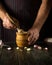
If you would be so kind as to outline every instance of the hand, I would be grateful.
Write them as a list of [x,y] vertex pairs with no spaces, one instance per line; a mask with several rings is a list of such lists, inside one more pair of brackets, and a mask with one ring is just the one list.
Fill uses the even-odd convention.
[[[15,27],[11,22],[10,17],[9,19],[9,15],[7,16],[8,13],[6,11],[3,7],[1,3],[0,8],[0,18],[3,22],[3,26],[6,28],[11,29],[11,28],[15,28]],[[12,16],[12,18],[13,18],[13,17]],[[15,19],[15,18],[14,17],[14,19]]]
[[12,24],[6,14],[3,18],[3,26],[8,29],[12,29],[16,27]]
[[28,32],[29,36],[28,37],[28,44],[30,44],[30,45],[36,42],[39,37],[39,30],[36,28],[31,28]]

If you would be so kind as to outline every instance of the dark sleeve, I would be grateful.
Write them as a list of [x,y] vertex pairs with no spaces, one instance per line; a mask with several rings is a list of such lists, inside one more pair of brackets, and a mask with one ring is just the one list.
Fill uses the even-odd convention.
[[48,0],[48,6],[52,8],[52,0]]
[[1,0],[0,0],[0,4],[1,2]]
[[2,1],[3,0],[0,0],[0,4]]
[[0,0],[0,5],[2,2],[2,0]]

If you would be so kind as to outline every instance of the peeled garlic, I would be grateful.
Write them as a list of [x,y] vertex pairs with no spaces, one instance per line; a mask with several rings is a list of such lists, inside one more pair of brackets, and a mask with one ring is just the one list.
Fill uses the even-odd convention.
[[27,51],[30,51],[31,49],[32,48],[27,48]]

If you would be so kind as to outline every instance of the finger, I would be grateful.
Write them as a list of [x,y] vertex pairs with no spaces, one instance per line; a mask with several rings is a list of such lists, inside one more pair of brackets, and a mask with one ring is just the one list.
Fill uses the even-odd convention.
[[28,41],[31,41],[33,35],[32,34],[28,37]]
[[5,26],[6,29],[11,29],[11,27]]
[[31,41],[27,44],[33,44],[38,40],[39,36],[40,35],[33,35]]
[[27,43],[31,45],[34,43],[35,38],[33,36],[32,39]]
[[31,45],[32,44],[34,44],[36,39],[37,38],[33,38],[32,41]]
[[33,41],[34,44],[36,42],[38,38],[35,38]]
[[18,28],[14,25],[13,24],[13,29],[17,29]]
[[9,28],[13,29],[17,29],[16,28],[15,26],[13,26]]
[[31,39],[28,44],[34,44],[32,42],[35,40],[34,35],[34,34],[33,32]]
[[3,27],[9,29],[13,28],[10,26],[5,25],[7,24],[3,24]]
[[28,38],[31,34],[28,30]]
[[34,39],[33,43],[34,43],[38,40],[39,36],[38,36]]
[[3,27],[6,28],[6,25],[3,24]]

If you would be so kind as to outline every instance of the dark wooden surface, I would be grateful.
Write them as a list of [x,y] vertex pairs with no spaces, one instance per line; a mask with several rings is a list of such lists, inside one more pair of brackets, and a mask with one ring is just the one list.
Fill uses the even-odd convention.
[[48,51],[44,50],[40,50],[36,49],[33,47],[31,47],[31,51],[28,51],[24,49],[23,50],[19,49],[17,51],[16,47],[12,48],[11,50],[7,50],[7,47],[2,47],[4,48],[0,48],[0,65],[52,65],[52,56],[50,52],[49,53],[49,49]]

